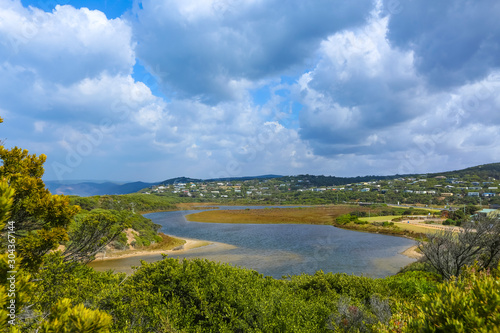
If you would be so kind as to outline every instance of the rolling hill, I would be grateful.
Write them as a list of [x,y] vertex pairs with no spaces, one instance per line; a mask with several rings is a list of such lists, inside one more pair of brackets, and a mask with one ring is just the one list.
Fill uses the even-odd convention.
[[[46,181],[45,183],[48,189],[54,194],[59,194],[85,196],[102,195],[125,194],[134,193],[154,185],[168,185],[178,183],[228,181],[241,181],[257,179],[270,179],[277,178],[285,180],[294,179],[302,179],[312,185],[319,186],[344,185],[346,184],[380,180],[385,180],[394,179],[402,177],[422,177],[422,174],[414,174],[410,175],[370,176],[346,177],[341,177],[317,175],[282,176],[276,175],[264,175],[251,177],[234,177],[210,179],[198,179],[186,177],[177,177],[154,183],[138,182],[123,183],[105,182],[93,182],[89,181],[83,182],[68,181],[64,182],[56,181]],[[425,176],[430,178],[439,176],[463,178],[468,178],[475,180],[500,179],[500,163],[492,163],[472,167],[460,170],[426,174]]]

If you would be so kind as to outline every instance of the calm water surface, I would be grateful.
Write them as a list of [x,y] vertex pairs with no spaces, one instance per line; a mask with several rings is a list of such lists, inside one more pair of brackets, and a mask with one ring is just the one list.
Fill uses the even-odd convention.
[[[304,273],[311,274],[319,270],[326,272],[338,272],[375,277],[384,277],[396,273],[402,267],[415,260],[399,254],[416,243],[412,240],[399,237],[350,231],[322,225],[250,224],[223,224],[190,222],[185,220],[185,215],[201,211],[195,211],[181,211],[146,214],[153,222],[162,226],[161,231],[169,235],[225,243],[221,245],[214,244],[191,250],[189,252],[169,255],[170,257],[189,258],[205,258],[210,260],[224,262],[256,270],[262,274],[280,278],[285,275],[292,275]],[[150,262],[163,259],[161,255],[143,255],[145,256],[95,262],[90,265],[99,270],[112,269],[123,272],[132,272],[131,266],[140,266],[140,259]],[[264,208],[256,206],[252,207],[220,207],[224,209]]]

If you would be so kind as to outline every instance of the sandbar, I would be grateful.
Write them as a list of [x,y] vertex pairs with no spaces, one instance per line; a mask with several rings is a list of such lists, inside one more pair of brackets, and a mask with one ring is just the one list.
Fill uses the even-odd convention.
[[195,239],[176,237],[177,238],[185,241],[185,243],[175,249],[167,250],[147,250],[139,249],[119,251],[109,251],[100,253],[96,255],[95,261],[113,260],[133,257],[140,256],[160,254],[169,254],[173,253],[177,254],[184,253],[190,250],[201,247],[214,244],[216,242],[213,242]]

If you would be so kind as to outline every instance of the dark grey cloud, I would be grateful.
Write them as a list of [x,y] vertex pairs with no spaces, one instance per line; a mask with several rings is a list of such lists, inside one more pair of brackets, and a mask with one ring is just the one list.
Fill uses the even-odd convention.
[[483,0],[473,1],[465,0],[443,1],[422,0],[418,1],[406,0],[401,2],[401,10],[399,14],[390,16],[387,36],[393,45],[408,50],[412,50],[415,55],[415,64],[418,71],[425,76],[433,86],[443,88],[457,86],[480,79],[488,75],[492,69],[500,67],[500,26],[497,21],[500,16],[500,2],[493,0]]
[[166,0],[160,1],[149,1],[142,1],[142,9],[137,9],[134,20],[134,31],[138,44],[136,50],[138,56],[146,65],[165,84],[165,91],[174,92],[178,97],[197,96],[206,101],[213,102],[233,98],[236,90],[238,81],[247,80],[251,81],[270,77],[298,65],[303,65],[306,59],[314,53],[321,40],[334,32],[363,23],[373,5],[371,0],[351,2],[337,0],[293,1],[279,1],[275,0],[261,1],[223,1],[207,2]]
[[418,62],[418,56],[410,44],[406,47],[396,47],[385,38],[390,32],[388,22],[408,9],[402,6],[401,13],[383,17],[375,14],[367,26],[335,34],[322,43],[320,51],[321,59],[312,70],[304,75],[297,85],[296,98],[304,105],[300,115],[300,137],[310,145],[316,155],[343,160],[347,154],[363,157],[370,156],[401,158],[406,169],[410,166],[413,172],[424,169],[427,163],[441,163],[445,156],[451,164],[462,151],[475,156],[481,155],[482,160],[494,160],[495,150],[491,148],[500,141],[500,136],[497,132],[500,124],[498,115],[500,83],[498,72],[490,63],[483,75],[474,80],[464,80],[439,89],[422,72]]

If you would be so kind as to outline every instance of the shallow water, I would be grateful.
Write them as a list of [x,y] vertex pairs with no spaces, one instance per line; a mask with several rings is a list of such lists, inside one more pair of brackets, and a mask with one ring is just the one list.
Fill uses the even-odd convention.
[[[198,239],[221,243],[169,255],[170,257],[189,258],[204,258],[215,261],[225,262],[256,270],[260,273],[278,278],[284,276],[304,273],[313,274],[319,270],[326,272],[338,272],[375,277],[384,277],[396,273],[399,269],[415,260],[399,254],[409,247],[415,245],[414,241],[400,237],[351,231],[322,225],[272,224],[223,224],[190,222],[185,220],[185,215],[201,211],[196,211],[184,211],[155,213],[144,215],[162,226],[161,231],[174,236]],[[131,266],[140,266],[140,259],[149,262],[161,260],[162,255],[144,255],[144,256],[94,262],[90,265],[99,270],[114,269],[115,271],[132,272]],[[240,209],[249,207],[220,207],[224,209]]]

